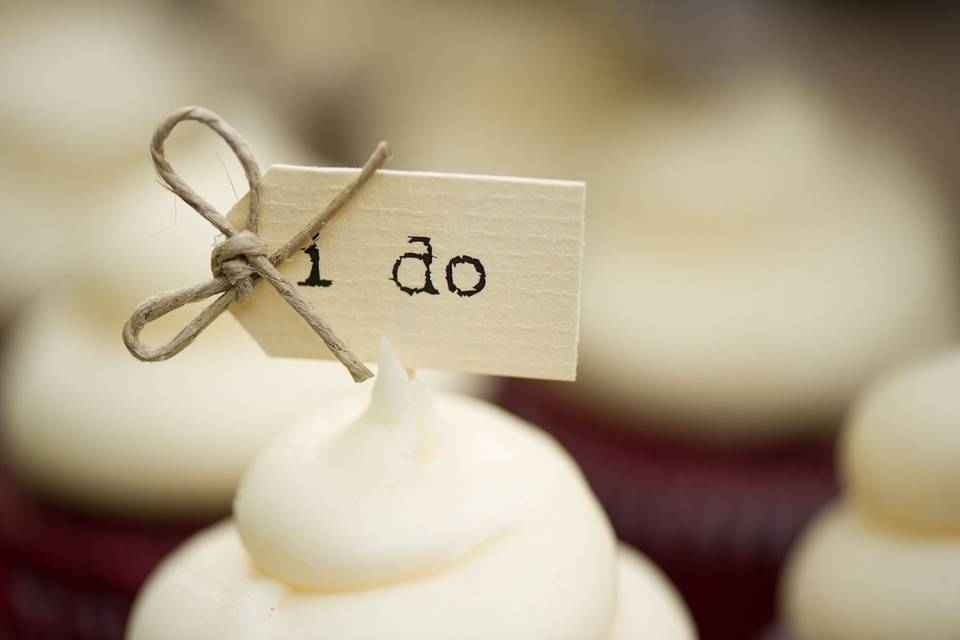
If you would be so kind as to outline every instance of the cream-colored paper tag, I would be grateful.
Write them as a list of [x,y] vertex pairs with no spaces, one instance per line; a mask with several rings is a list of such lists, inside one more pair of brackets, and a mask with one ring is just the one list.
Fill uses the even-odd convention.
[[[388,336],[401,361],[408,366],[510,376],[571,380],[576,376],[581,264],[583,247],[585,184],[576,182],[380,170],[318,236],[314,244],[277,267],[313,303],[321,316],[362,360],[376,360],[379,336]],[[276,165],[263,176],[259,236],[274,249],[290,238],[335,197],[359,170],[310,168]],[[249,300],[231,306],[233,313],[270,356],[330,358],[324,343],[271,287],[259,286]],[[232,223],[241,228],[247,212],[247,196],[227,214]]]

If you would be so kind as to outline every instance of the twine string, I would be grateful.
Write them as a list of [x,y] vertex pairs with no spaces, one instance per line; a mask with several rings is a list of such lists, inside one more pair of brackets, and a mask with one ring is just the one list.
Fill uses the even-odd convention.
[[[131,354],[143,361],[161,361],[172,357],[184,349],[232,303],[242,301],[251,295],[257,283],[265,279],[323,340],[332,353],[348,370],[355,381],[359,382],[372,377],[372,373],[348,348],[322,319],[311,303],[275,268],[304,246],[348,203],[390,156],[387,144],[381,141],[356,178],[346,185],[328,205],[291,239],[268,257],[268,246],[258,235],[261,194],[261,172],[252,151],[237,131],[215,113],[200,107],[185,107],[168,116],[158,127],[152,139],[150,152],[158,177],[163,184],[221,232],[226,238],[214,247],[211,256],[212,279],[190,286],[158,293],[137,306],[123,327],[123,340]],[[189,120],[200,122],[215,131],[230,147],[242,165],[249,187],[249,207],[244,229],[240,232],[221,214],[190,187],[174,170],[166,159],[164,143],[178,123]],[[185,305],[204,300],[212,296],[218,296],[171,339],[158,346],[145,345],[140,334],[147,324]]]

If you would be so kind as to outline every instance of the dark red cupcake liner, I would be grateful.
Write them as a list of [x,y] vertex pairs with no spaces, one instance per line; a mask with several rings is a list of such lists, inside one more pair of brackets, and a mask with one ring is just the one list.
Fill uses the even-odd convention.
[[550,432],[575,458],[607,512],[619,537],[644,552],[665,571],[684,597],[697,624],[702,640],[748,640],[761,634],[775,619],[777,584],[785,555],[804,526],[837,492],[831,441],[771,450],[720,450],[667,441],[639,425],[626,425],[589,407],[579,406],[547,383],[519,380],[505,381],[500,399],[503,406]]
[[12,478],[0,469],[0,640],[122,640],[126,620],[135,595],[146,578],[161,560],[180,543],[206,523],[166,525],[125,522],[76,513],[46,504],[21,489]]
[[782,625],[773,625],[765,630],[754,640],[791,640],[791,637]]

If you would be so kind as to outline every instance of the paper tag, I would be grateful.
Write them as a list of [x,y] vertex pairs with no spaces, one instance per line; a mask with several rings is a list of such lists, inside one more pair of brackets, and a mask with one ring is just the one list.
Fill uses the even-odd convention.
[[[331,328],[362,360],[376,360],[380,335],[386,335],[406,366],[511,376],[571,380],[576,376],[584,221],[585,184],[577,182],[379,170],[319,235],[315,243],[277,267],[308,298]],[[275,250],[315,217],[360,170],[276,166],[263,175],[259,236]],[[258,286],[250,299],[230,309],[268,354],[276,356],[330,358],[326,345],[270,286]],[[246,195],[227,216],[235,226],[242,229],[247,211]]]

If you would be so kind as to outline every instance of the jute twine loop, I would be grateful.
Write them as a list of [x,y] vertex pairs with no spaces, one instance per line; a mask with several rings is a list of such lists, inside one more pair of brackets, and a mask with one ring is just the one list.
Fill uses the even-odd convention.
[[[160,361],[174,356],[187,346],[232,303],[247,299],[259,281],[266,280],[324,341],[332,353],[349,371],[354,380],[359,382],[372,377],[372,373],[346,346],[320,317],[306,298],[276,270],[276,266],[310,243],[315,235],[343,208],[390,156],[386,143],[381,142],[356,177],[308,224],[283,246],[268,257],[268,245],[257,236],[260,203],[261,173],[251,149],[239,134],[217,114],[200,107],[185,107],[173,113],[159,125],[152,139],[150,151],[157,174],[163,184],[218,229],[226,238],[211,251],[211,266],[213,279],[191,286],[159,293],[140,303],[123,327],[124,344],[133,355],[142,361]],[[199,121],[211,128],[226,141],[241,163],[250,189],[248,214],[244,230],[239,231],[221,214],[195,192],[175,172],[165,157],[164,143],[177,124],[187,120]],[[204,309],[167,343],[152,347],[141,342],[140,334],[147,324],[181,307],[220,294],[218,298]]]

